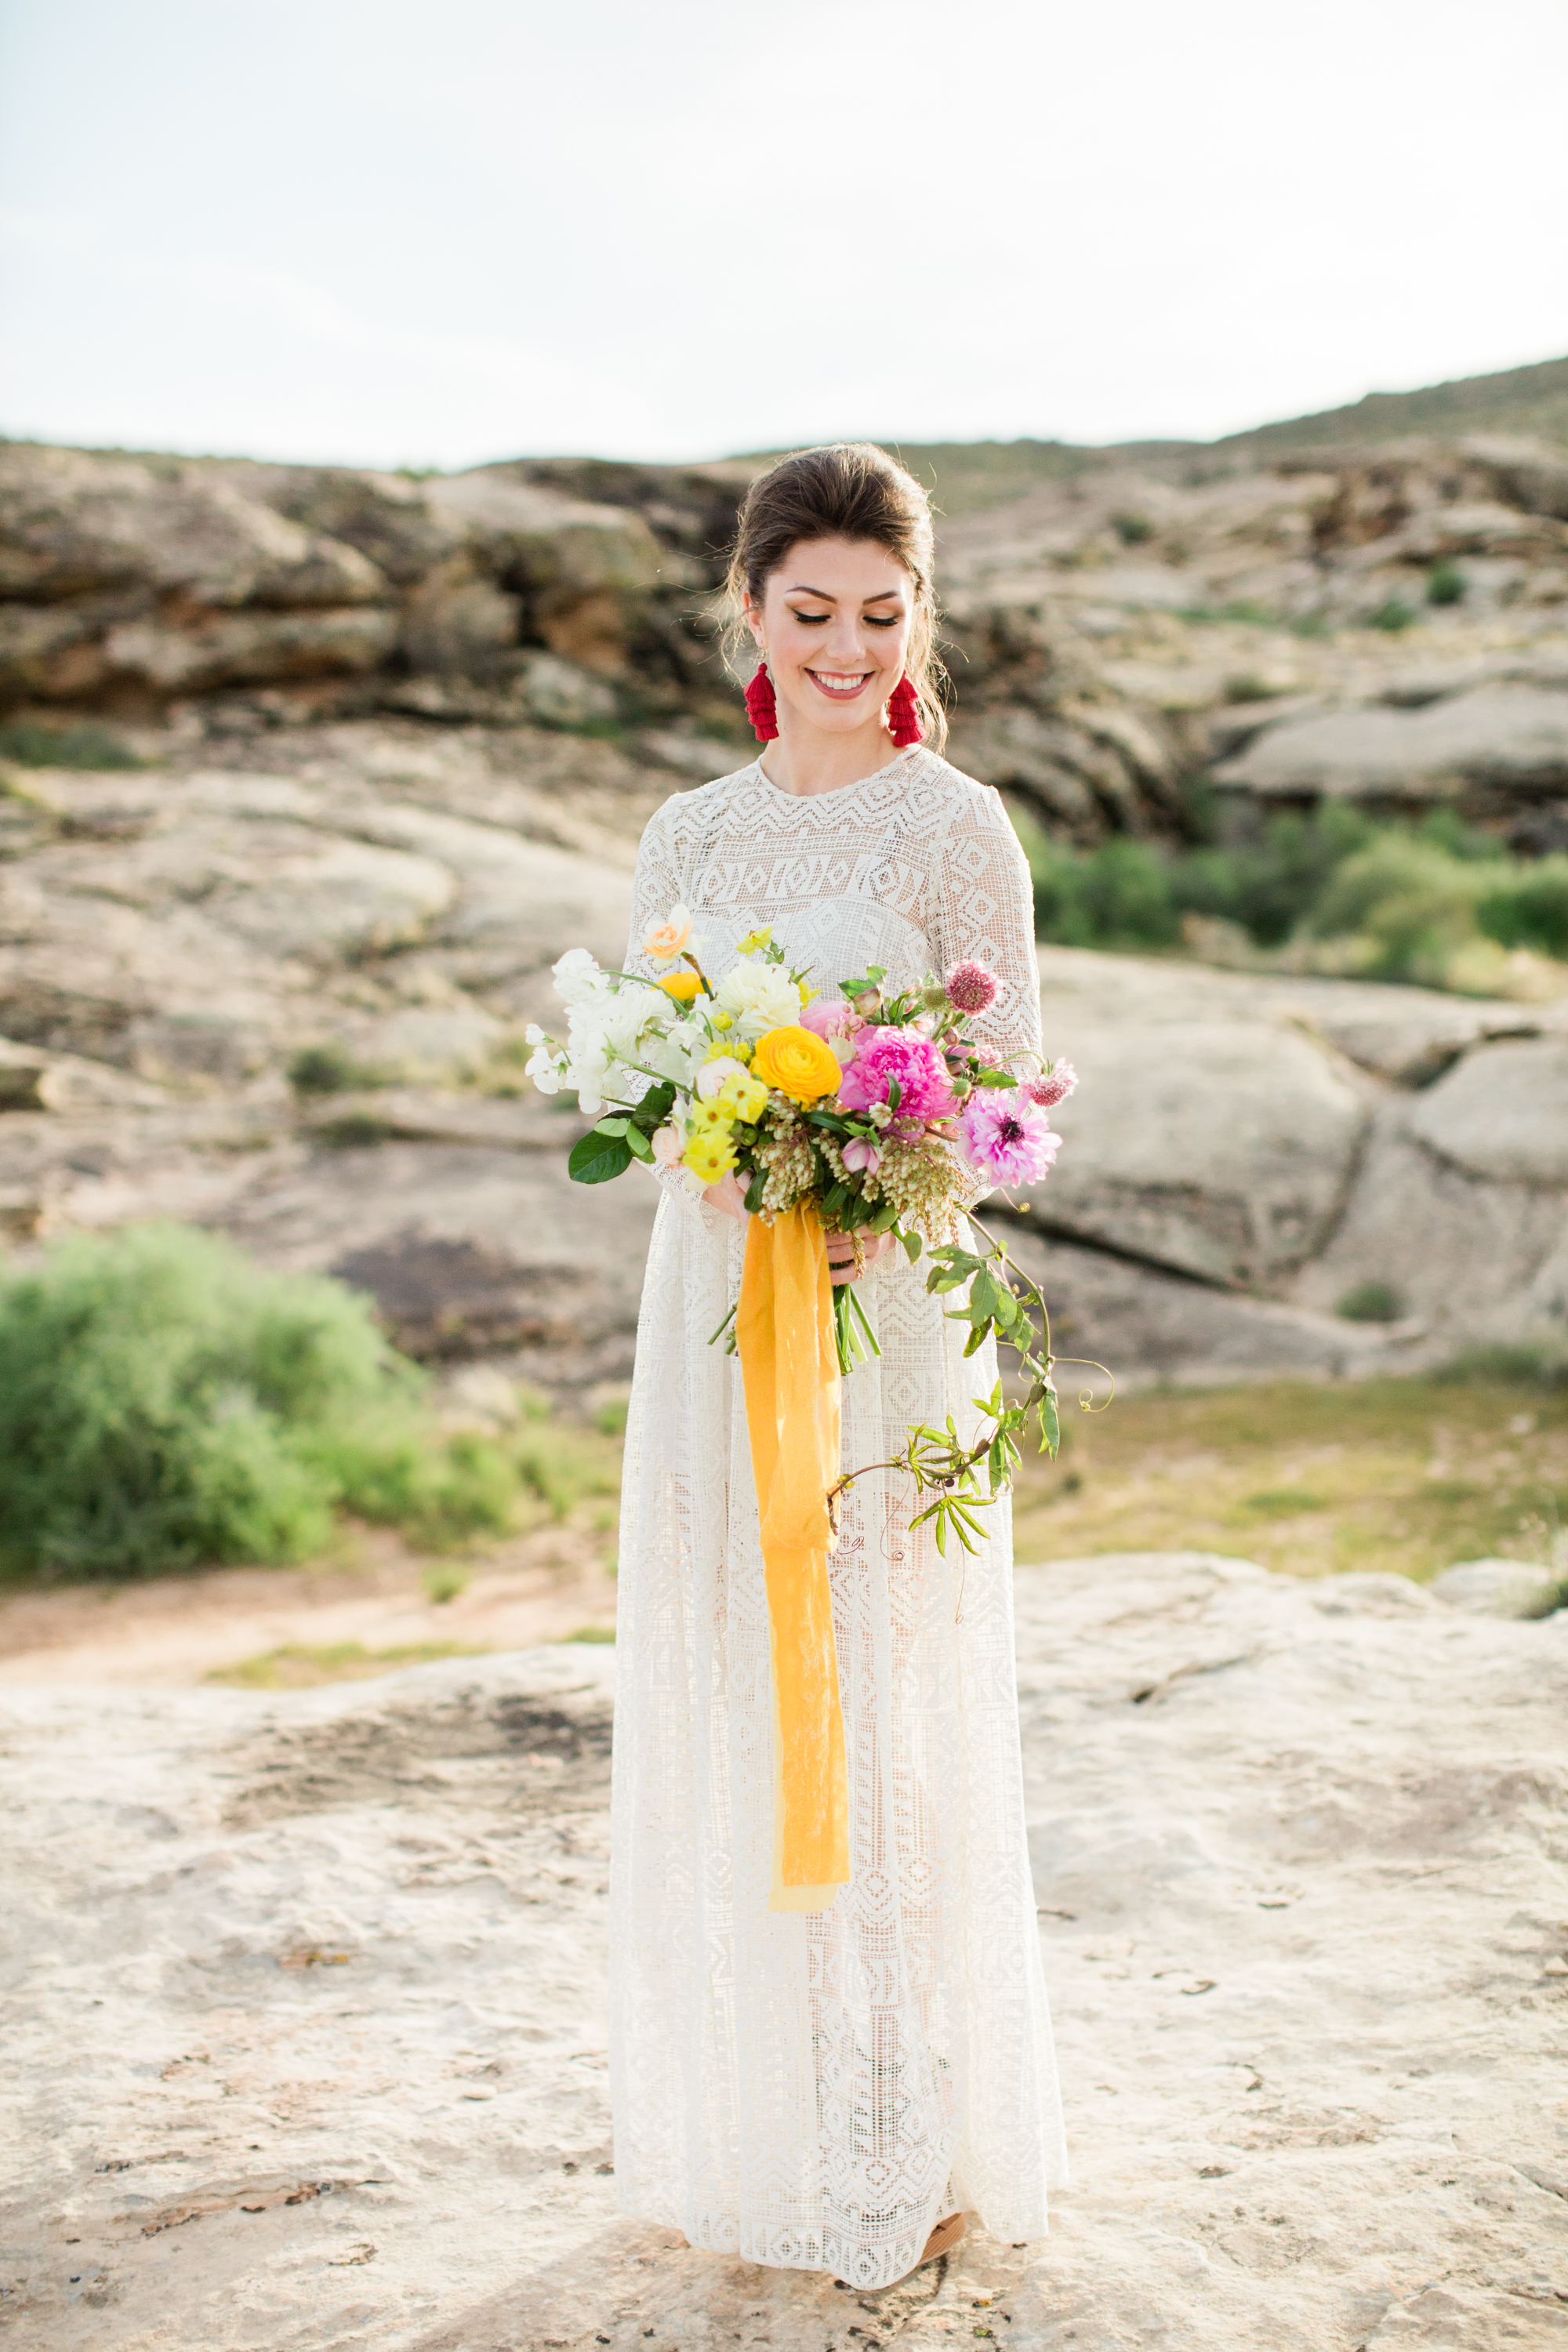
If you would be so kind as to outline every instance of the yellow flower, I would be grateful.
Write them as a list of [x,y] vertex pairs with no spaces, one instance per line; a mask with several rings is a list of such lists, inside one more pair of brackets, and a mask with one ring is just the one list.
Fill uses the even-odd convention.
[[754,929],[737,943],[737,953],[743,956],[758,952],[769,946],[773,938],[772,926]]
[[803,1104],[837,1093],[841,1075],[838,1060],[826,1042],[802,1026],[789,1025],[770,1030],[758,1042],[753,1057],[753,1074],[766,1084]]
[[798,983],[800,1001],[803,1010],[808,1005],[819,992],[807,982],[803,981]]
[[769,1088],[755,1076],[731,1075],[725,1081],[717,1098],[720,1103],[727,1103],[731,1106],[733,1117],[742,1122],[752,1123],[759,1118],[768,1100]]
[[736,1164],[736,1156],[725,1137],[720,1134],[705,1135],[699,1134],[689,1142],[683,1159],[683,1166],[705,1183],[716,1182]]
[[[706,1062],[725,1059],[746,1063],[752,1058],[752,1046],[744,1041],[716,1038],[710,1042],[705,1058]],[[713,1015],[712,1025],[717,1028],[728,1026],[729,1015]]]
[[719,1011],[710,1015],[710,1024],[716,1031],[726,1032],[733,1025],[733,1017],[726,1012]]
[[689,945],[693,931],[692,918],[684,906],[677,905],[662,923],[653,925],[644,936],[641,944],[644,952],[658,961],[670,961]]
[[694,1134],[714,1133],[727,1136],[737,1116],[735,1109],[721,1095],[711,1099],[691,1101],[688,1114],[689,1130]]
[[679,1003],[689,1006],[700,992],[700,983],[696,973],[689,971],[677,971],[665,976],[656,984]]

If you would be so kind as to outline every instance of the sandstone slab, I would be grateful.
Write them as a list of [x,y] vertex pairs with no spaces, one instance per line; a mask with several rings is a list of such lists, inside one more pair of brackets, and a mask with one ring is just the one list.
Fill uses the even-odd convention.
[[1411,1114],[1411,1129],[1433,1152],[1473,1175],[1503,1183],[1568,1188],[1568,1038],[1499,1043],[1469,1055],[1440,1082],[1426,1092]]
[[1500,684],[1474,689],[1412,710],[1365,706],[1307,716],[1263,730],[1242,755],[1216,769],[1216,781],[1265,798],[1316,796],[1438,802],[1458,798],[1472,785],[1535,793],[1561,790],[1568,782],[1568,695],[1522,684]]
[[1042,2243],[1005,2248],[974,2234],[947,2263],[879,2298],[698,2252],[615,2214],[603,2012],[610,1667],[605,1652],[572,1647],[446,1663],[374,1683],[300,1694],[7,1686],[3,1696],[8,1815],[5,2279],[15,2324],[60,2352],[264,2352],[293,2341],[423,2352],[517,2352],[517,2347],[851,2352],[873,2341],[926,2352],[980,2337],[1039,2352],[1528,2352],[1563,2345],[1564,2176],[1552,2126],[1552,2063],[1566,1990],[1561,1717],[1568,1688],[1568,1616],[1531,1624],[1468,1617],[1388,1577],[1298,1585],[1206,1554],[1062,1561],[1018,1572],[1018,1652],[1028,1817],[1075,2174]]

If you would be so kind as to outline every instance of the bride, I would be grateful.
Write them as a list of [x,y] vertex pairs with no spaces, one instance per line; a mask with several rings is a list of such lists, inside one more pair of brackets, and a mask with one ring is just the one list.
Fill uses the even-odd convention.
[[[975,1558],[939,1557],[929,1527],[911,1531],[909,1481],[880,1473],[848,1493],[830,1579],[849,1780],[850,1883],[809,1892],[821,1909],[770,1909],[773,1791],[768,1612],[739,1360],[709,1341],[739,1295],[747,1221],[733,1175],[696,1196],[666,1172],[643,1292],[628,1430],[621,1540],[611,1910],[611,2070],[617,2201],[629,2216],[679,2229],[691,2244],[763,2264],[827,2271],[862,2289],[887,2286],[963,2236],[965,2211],[1011,2243],[1045,2231],[1047,2188],[1064,2177],[1060,2115],[1025,1834],[1013,1643],[1010,1519],[1001,1501]],[[763,657],[747,701],[765,750],[735,773],[668,801],[641,841],[628,971],[656,972],[640,944],[680,904],[692,911],[708,974],[721,977],[742,936],[763,925],[826,996],[874,962],[901,987],[973,956],[1003,983],[979,1031],[991,1061],[1025,1071],[1038,1066],[1038,992],[1027,869],[997,794],[958,772],[919,738],[942,732],[931,685],[935,615],[929,503],[915,481],[874,446],[833,446],[785,459],[754,483],[742,507],[729,579],[736,616]],[[963,1334],[888,1236],[830,1239],[833,1281],[857,1281],[883,1351],[843,1384],[844,1467],[885,1459],[915,1421],[965,1423],[996,1377],[991,1343],[964,1363]]]

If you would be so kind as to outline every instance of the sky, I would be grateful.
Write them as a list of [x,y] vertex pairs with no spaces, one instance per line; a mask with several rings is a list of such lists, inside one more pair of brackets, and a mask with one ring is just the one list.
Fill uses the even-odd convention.
[[858,436],[898,440],[1209,438],[1278,416],[1568,353],[1568,5],[1553,0],[1325,0],[1289,9],[1258,0],[0,0],[0,434],[41,440],[389,466],[458,467],[523,453],[689,458]]

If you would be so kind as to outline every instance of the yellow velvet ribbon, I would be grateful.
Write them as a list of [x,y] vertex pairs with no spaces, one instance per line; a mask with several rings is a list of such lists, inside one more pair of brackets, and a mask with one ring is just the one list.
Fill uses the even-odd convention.
[[770,1911],[818,1911],[849,1881],[847,1775],[827,1562],[832,1541],[826,1496],[838,1476],[839,1385],[825,1238],[816,1209],[801,1206],[767,1223],[753,1216],[749,1223],[737,1324],[769,1610],[773,1698],[774,1824]]

